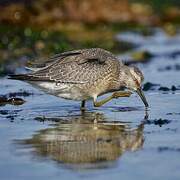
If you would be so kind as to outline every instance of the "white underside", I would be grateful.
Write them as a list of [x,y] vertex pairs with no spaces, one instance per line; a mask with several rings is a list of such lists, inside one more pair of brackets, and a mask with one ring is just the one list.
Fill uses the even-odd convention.
[[31,84],[36,86],[37,87],[50,94],[67,99],[82,101],[83,100],[91,99],[93,97],[91,97],[81,89],[80,88],[73,84],[58,83],[46,82],[42,82],[34,83],[36,82],[31,82]]

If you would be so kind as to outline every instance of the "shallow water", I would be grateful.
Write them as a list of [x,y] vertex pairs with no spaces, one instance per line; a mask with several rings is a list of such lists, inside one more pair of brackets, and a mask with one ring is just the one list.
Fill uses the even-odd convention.
[[[139,98],[134,94],[129,98],[116,99],[112,101],[100,108],[93,108],[91,101],[87,104],[88,111],[82,114],[79,110],[79,103],[65,100],[45,94],[38,90],[23,82],[9,80],[3,77],[0,81],[1,86],[0,90],[0,94],[7,94],[11,92],[28,91],[31,95],[22,98],[26,101],[23,105],[17,106],[9,104],[0,107],[0,179],[4,180],[37,179],[101,179],[121,179],[161,179],[174,180],[180,178],[180,107],[180,90],[159,91],[158,87],[154,90],[145,91],[145,94],[151,107],[146,112],[142,103]],[[156,30],[154,35],[144,37],[138,34],[130,33],[124,33],[117,37],[127,41],[136,42],[138,46],[137,50],[148,50],[154,55],[150,62],[145,64],[137,64],[145,74],[145,82],[149,82],[170,88],[173,86],[180,87],[180,71],[174,69],[166,70],[167,66],[173,66],[180,63],[180,36],[169,37],[160,30]],[[129,57],[129,54],[124,54],[121,58]],[[165,68],[163,71],[158,69]]]

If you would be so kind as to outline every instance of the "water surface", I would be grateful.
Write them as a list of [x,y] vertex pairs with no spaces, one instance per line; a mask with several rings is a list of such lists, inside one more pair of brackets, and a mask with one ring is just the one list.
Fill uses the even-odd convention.
[[[170,37],[160,30],[156,30],[154,35],[145,37],[139,34],[130,32],[119,35],[118,38],[136,43],[138,48],[135,50],[147,50],[153,54],[153,58],[147,64],[138,64],[145,75],[145,82],[150,82],[157,85],[154,90],[145,91],[150,107],[147,112],[138,96],[134,94],[129,98],[116,99],[112,101],[100,108],[93,108],[91,101],[87,106],[88,110],[85,114],[79,111],[79,102],[68,101],[45,94],[38,90],[23,82],[9,80],[5,77],[0,79],[0,95],[7,94],[11,92],[27,91],[31,94],[22,98],[26,101],[23,105],[16,106],[9,104],[0,107],[0,179],[6,180],[35,179],[49,179],[53,180],[58,179],[121,179],[147,179],[145,180],[160,179],[174,180],[180,178],[180,106],[180,90],[171,90],[172,86],[180,89],[180,71],[176,67],[180,62],[180,36]],[[160,87],[166,87],[170,89],[166,91],[159,90]],[[129,57],[129,53],[119,57]]]

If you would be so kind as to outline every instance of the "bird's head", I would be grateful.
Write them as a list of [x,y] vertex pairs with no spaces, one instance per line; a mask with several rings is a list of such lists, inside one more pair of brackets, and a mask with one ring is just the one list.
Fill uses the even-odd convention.
[[130,66],[126,68],[125,72],[126,76],[125,81],[124,83],[126,88],[136,92],[139,95],[143,102],[146,107],[148,107],[149,106],[144,94],[141,87],[142,83],[144,79],[144,77],[142,73],[139,68],[138,68],[134,66]]

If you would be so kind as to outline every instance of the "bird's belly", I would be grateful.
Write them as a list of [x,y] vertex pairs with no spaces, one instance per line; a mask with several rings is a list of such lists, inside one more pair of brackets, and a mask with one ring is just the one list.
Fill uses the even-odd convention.
[[39,88],[48,93],[53,95],[67,99],[76,100],[80,101],[89,99],[91,98],[86,92],[82,90],[82,88],[77,85],[64,83],[47,82],[38,82],[40,83],[36,84]]

